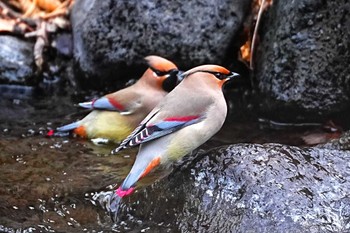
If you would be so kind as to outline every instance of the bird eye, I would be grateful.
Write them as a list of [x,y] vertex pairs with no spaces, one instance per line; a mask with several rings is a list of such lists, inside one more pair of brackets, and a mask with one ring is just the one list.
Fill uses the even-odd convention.
[[158,76],[162,76],[168,74],[165,72],[157,71],[155,72]]
[[156,70],[154,70],[155,75],[158,76],[162,76],[160,71]]
[[221,79],[225,79],[226,77],[227,76],[219,72],[213,74],[217,77],[215,78]]

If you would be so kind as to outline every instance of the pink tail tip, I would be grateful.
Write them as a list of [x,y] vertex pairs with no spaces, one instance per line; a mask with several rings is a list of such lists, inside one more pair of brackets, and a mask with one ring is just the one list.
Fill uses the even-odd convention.
[[48,137],[50,137],[54,135],[54,130],[49,130],[46,135]]
[[132,194],[135,188],[133,187],[130,188],[126,190],[122,190],[120,186],[116,191],[116,194],[120,197],[122,198],[131,194]]

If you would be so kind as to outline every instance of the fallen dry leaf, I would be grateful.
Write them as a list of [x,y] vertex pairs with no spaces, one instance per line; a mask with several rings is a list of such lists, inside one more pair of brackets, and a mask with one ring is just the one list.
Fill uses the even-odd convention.
[[[251,17],[249,17],[251,22],[250,22],[248,26],[245,30],[247,40],[245,44],[240,48],[240,58],[244,61],[249,64],[250,68],[250,69],[254,69],[254,55],[255,47],[257,46],[258,36],[257,32],[258,32],[262,14],[267,8],[273,4],[273,0],[254,0],[252,4]],[[252,30],[252,29],[254,25],[254,30]]]
[[[46,47],[50,46],[49,34],[54,34],[61,29],[66,30],[70,28],[70,23],[67,16],[74,2],[73,0],[10,0],[5,3],[0,2],[0,32],[13,33],[11,34],[22,35],[26,38],[32,37],[36,37],[33,53],[36,66],[40,72],[45,61],[43,55]],[[26,24],[30,21],[30,25]]]

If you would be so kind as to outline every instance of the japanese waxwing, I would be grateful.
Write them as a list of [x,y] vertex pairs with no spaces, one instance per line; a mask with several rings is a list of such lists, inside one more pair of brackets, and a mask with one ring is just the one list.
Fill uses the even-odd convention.
[[148,63],[149,67],[138,81],[133,85],[90,102],[80,103],[79,105],[83,107],[93,109],[86,117],[76,122],[57,128],[58,132],[72,131],[76,134],[84,138],[99,138],[108,139],[115,142],[119,142],[126,138],[140,123],[147,115],[168,93],[168,91],[175,87],[178,82],[178,70],[175,64],[164,58],[152,55],[144,58]]
[[227,107],[222,90],[223,84],[238,74],[231,72],[223,67],[216,65],[203,65],[192,69],[182,74],[183,78],[182,82],[160,102],[140,124],[112,153],[116,153],[125,148],[140,145],[138,154],[131,170],[119,188],[117,189],[116,194],[121,197],[131,194],[137,181],[146,175],[157,166],[162,165],[166,167],[173,162],[178,160],[198,147],[212,137],[222,126],[225,120],[227,113]]

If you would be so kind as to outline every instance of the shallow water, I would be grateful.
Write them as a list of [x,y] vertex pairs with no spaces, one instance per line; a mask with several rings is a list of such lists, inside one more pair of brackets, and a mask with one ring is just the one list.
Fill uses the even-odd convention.
[[[112,208],[108,204],[114,189],[126,175],[132,165],[137,149],[126,150],[118,155],[110,155],[110,151],[115,145],[96,146],[92,142],[76,138],[49,138],[44,136],[48,130],[72,121],[87,113],[75,107],[70,97],[54,95],[50,97],[31,99],[4,99],[0,104],[2,110],[0,114],[0,204],[0,231],[11,232],[18,230],[40,232],[96,232],[117,230],[108,210]],[[262,143],[267,142],[278,142],[296,145],[302,145],[301,137],[309,128],[274,130],[262,126],[255,117],[226,122],[222,130],[200,149],[206,149],[221,145],[242,142]],[[166,173],[162,171],[146,178],[140,185],[147,185]],[[320,130],[317,125],[311,130]],[[143,228],[147,231],[147,225]],[[120,222],[116,224],[124,224]]]

